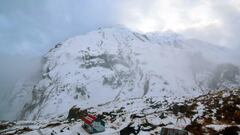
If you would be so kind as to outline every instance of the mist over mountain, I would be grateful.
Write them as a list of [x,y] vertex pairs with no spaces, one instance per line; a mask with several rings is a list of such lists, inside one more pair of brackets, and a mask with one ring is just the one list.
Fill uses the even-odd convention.
[[[169,100],[180,100],[200,95],[210,91],[234,88],[239,88],[239,67],[237,59],[231,55],[231,50],[194,39],[187,39],[173,32],[143,34],[132,31],[122,26],[107,28],[100,29],[80,36],[74,37],[59,43],[44,56],[42,61],[43,63],[41,76],[35,84],[29,80],[22,82],[14,89],[18,89],[19,93],[26,93],[21,96],[13,92],[16,97],[12,97],[12,106],[20,106],[18,111],[14,114],[15,118],[22,119],[35,119],[53,117],[61,114],[65,112],[72,106],[76,104],[82,106],[88,107],[111,101],[125,100],[130,98],[151,97],[167,98]],[[16,107],[12,108],[16,111]]]
[[0,97],[1,101],[0,106],[1,107],[0,112],[0,119],[2,120],[15,119],[12,115],[9,115],[9,109],[9,105],[14,97],[13,98],[13,93],[17,93],[18,90],[14,89],[18,83],[22,83],[23,81],[27,81],[24,79],[31,79],[31,81],[32,81],[39,78],[39,74],[41,70],[41,57],[31,56],[29,57],[20,55],[16,56],[15,55],[11,56],[7,55],[1,55],[0,60],[1,61],[0,72],[1,77],[0,78],[1,85],[0,86]]

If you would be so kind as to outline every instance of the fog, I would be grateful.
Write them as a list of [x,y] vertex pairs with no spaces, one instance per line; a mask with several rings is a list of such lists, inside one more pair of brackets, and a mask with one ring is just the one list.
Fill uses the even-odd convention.
[[[59,42],[63,41],[68,38],[76,35],[83,34],[90,31],[95,30],[99,27],[107,27],[121,24],[135,31],[143,32],[164,31],[173,31],[181,34],[189,38],[195,38],[209,42],[213,44],[230,48],[234,50],[231,54],[240,59],[239,51],[240,51],[239,39],[240,31],[240,2],[237,0],[214,0],[210,1],[198,0],[193,1],[191,0],[151,0],[118,0],[114,1],[110,0],[47,0],[36,1],[30,0],[21,1],[15,0],[2,0],[0,3],[0,87],[0,98],[2,103],[0,106],[4,104],[5,99],[10,93],[16,82],[25,77],[30,71],[35,72],[39,71],[39,64],[43,55],[52,47]],[[1,120],[1,111],[0,118]]]
[[240,5],[238,0],[228,0],[208,1],[198,0],[194,1],[188,0],[179,1],[175,0],[153,0],[150,2],[146,0],[118,0],[113,2],[110,0],[103,0],[99,1],[93,0],[73,0],[70,2],[66,0],[47,0],[37,1],[27,0],[23,2],[15,0],[3,0],[0,4],[0,52],[7,54],[24,54],[41,55],[47,51],[54,44],[67,38],[93,30],[97,29],[99,27],[106,27],[118,24],[122,24],[131,29],[139,31],[146,32],[169,30],[177,32],[193,38],[199,38],[215,44],[231,47],[238,46],[239,42],[240,26],[239,27],[240,19]]

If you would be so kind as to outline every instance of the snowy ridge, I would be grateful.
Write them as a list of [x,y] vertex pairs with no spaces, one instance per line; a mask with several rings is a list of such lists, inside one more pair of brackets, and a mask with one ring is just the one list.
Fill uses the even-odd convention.
[[[86,34],[71,38],[63,42],[58,44],[45,55],[42,78],[34,87],[32,91],[32,100],[25,105],[19,117],[21,119],[38,119],[49,118],[66,113],[68,109],[75,105],[85,108],[112,101],[126,100],[130,98],[157,97],[159,99],[179,100],[179,101],[206,93],[210,89],[220,89],[232,87],[239,87],[239,65],[234,65],[235,59],[230,57],[227,49],[208,44],[204,42],[196,40],[189,40],[174,33],[154,33],[144,34],[133,32],[125,28],[114,27],[110,28],[100,29]],[[225,71],[234,72],[229,76],[225,76]]]

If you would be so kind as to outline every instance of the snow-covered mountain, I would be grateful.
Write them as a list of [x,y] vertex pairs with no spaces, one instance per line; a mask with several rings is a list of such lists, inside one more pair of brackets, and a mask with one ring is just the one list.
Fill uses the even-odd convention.
[[223,89],[240,86],[239,69],[239,65],[235,65],[236,61],[233,57],[232,58],[228,49],[212,45],[208,43],[194,39],[187,39],[175,33],[168,32],[162,33],[153,33],[143,34],[131,31],[124,27],[103,28],[86,34],[71,38],[63,42],[58,44],[44,56],[44,61],[42,77],[34,86],[32,89],[28,89],[29,96],[32,97],[31,101],[26,103],[19,115],[19,119],[38,119],[54,117],[66,113],[74,104],[85,108],[112,101],[126,100],[132,98],[143,98],[154,97],[160,100],[179,101],[206,93],[210,90],[214,90]]

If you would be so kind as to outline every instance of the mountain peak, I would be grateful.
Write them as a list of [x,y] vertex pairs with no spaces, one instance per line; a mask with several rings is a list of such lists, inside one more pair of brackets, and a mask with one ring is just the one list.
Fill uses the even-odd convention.
[[[210,89],[219,89],[239,86],[238,69],[235,65],[222,64],[233,60],[222,51],[211,46],[198,46],[196,42],[190,42],[182,37],[174,33],[153,33],[143,34],[131,31],[119,25],[118,27],[102,28],[84,35],[76,36],[56,45],[53,49],[51,49],[45,57],[42,76],[32,89],[29,90],[32,98],[31,102],[27,102],[24,106],[20,114],[20,119],[36,119],[47,118],[60,115],[66,112],[71,106],[76,105],[85,108],[108,102],[116,102],[133,98],[139,98],[156,97],[160,100],[179,101],[206,93]],[[237,73],[230,76],[223,76],[219,79],[215,77],[222,74],[227,71],[232,72]]]

